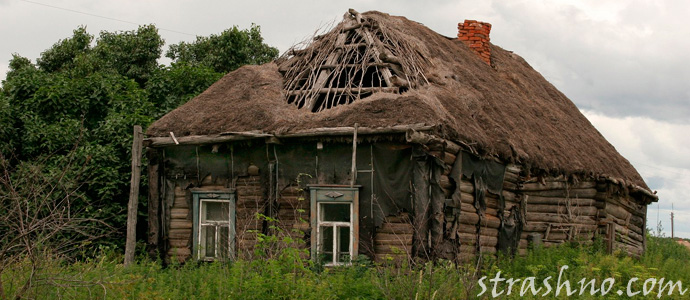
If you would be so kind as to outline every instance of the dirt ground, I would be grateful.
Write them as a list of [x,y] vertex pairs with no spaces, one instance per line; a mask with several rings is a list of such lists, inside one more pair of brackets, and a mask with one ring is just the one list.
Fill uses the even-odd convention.
[[683,240],[677,240],[678,243],[685,246],[686,247],[690,250],[690,242]]

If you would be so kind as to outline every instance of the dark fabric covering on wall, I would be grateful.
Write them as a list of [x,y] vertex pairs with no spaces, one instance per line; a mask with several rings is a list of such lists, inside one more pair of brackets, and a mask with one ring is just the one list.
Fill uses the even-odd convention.
[[501,198],[499,206],[503,204],[502,195],[502,190],[505,172],[505,166],[497,162],[488,160],[483,160],[466,152],[462,152],[462,174],[467,178],[473,179],[475,190],[475,206],[482,215],[486,208],[485,196],[486,190],[499,196]]
[[413,213],[413,204],[410,184],[412,179],[413,160],[411,159],[412,155],[412,148],[408,145],[378,143],[373,145],[374,183],[374,193],[377,199],[374,203],[375,223],[376,226],[381,226],[385,217],[391,215],[396,215],[401,212]]
[[429,217],[430,213],[430,195],[429,191],[430,181],[430,175],[432,166],[428,158],[428,154],[419,147],[413,148],[413,158],[414,162],[413,173],[413,186],[414,206],[413,223],[415,231],[413,237],[413,251],[416,257],[428,257],[429,253],[428,244]]
[[[225,179],[233,179],[239,176],[246,176],[249,165],[253,164],[259,167],[265,196],[271,200],[275,200],[275,192],[298,182],[304,187],[308,184],[351,184],[352,143],[324,142],[322,149],[317,149],[317,142],[283,141],[282,144],[267,144],[260,142],[245,142],[220,144],[215,147],[211,145],[191,146],[173,146],[165,148],[165,178],[183,184],[183,188],[199,186],[201,180],[209,174],[214,180]],[[358,172],[355,183],[360,186],[359,206],[360,224],[360,244],[361,254],[373,255],[373,238],[376,227],[381,226],[386,216],[395,216],[402,212],[414,213],[415,208],[423,210],[427,224],[430,216],[430,196],[443,209],[443,193],[438,182],[432,185],[431,195],[429,191],[429,175],[435,174],[433,180],[437,181],[442,171],[429,157],[425,152],[421,153],[425,172],[418,184],[426,194],[423,203],[414,204],[411,190],[413,174],[412,146],[390,142],[368,143],[364,142],[357,145],[356,168]],[[276,166],[273,172],[268,167],[272,165]],[[273,189],[270,185],[277,185]],[[172,198],[166,200],[172,202]]]
[[520,206],[515,205],[511,208],[509,216],[504,218],[501,224],[501,227],[499,231],[498,242],[498,250],[508,254],[514,255],[518,249],[523,222],[520,211]]

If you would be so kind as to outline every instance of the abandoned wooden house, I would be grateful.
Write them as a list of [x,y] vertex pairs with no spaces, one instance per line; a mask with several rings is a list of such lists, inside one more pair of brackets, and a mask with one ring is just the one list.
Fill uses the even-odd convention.
[[489,42],[490,24],[474,21],[460,22],[458,37],[445,37],[412,20],[377,12],[359,13],[351,9],[340,23],[299,48],[292,48],[276,61],[260,66],[245,66],[224,76],[206,91],[152,124],[146,131],[149,160],[149,244],[168,258],[203,260],[253,258],[258,235],[279,232],[305,242],[300,244],[326,265],[339,265],[360,254],[379,261],[415,258],[439,258],[467,261],[483,253],[524,253],[533,242],[548,246],[571,241],[586,243],[600,235],[611,247],[638,256],[645,250],[646,206],[657,199],[631,164],[616,151],[568,99],[520,57]]

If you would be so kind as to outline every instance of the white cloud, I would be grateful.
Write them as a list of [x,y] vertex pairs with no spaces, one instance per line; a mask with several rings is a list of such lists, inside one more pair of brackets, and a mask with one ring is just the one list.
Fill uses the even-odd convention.
[[690,184],[690,141],[687,137],[690,130],[690,124],[679,124],[655,120],[647,117],[633,117],[617,118],[590,111],[582,111],[590,121],[617,150],[633,164],[652,190],[656,190],[660,200],[658,204],[653,204],[648,207],[648,227],[654,228],[657,221],[657,206],[660,210],[659,216],[666,233],[670,237],[670,214],[672,206],[675,210],[675,223],[679,236],[690,238],[682,232],[690,232],[690,194],[687,188]]
[[[415,20],[446,36],[456,36],[456,24],[468,18],[493,23],[491,38],[493,43],[519,54],[578,105],[608,140],[635,165],[652,189],[658,190],[661,209],[669,209],[672,201],[676,206],[680,228],[687,234],[690,230],[688,195],[682,187],[690,185],[690,141],[687,137],[690,130],[690,47],[690,2],[683,0],[637,0],[629,1],[599,0],[437,1],[430,3],[421,1],[359,0],[346,4],[334,1],[161,1],[138,1],[34,0],[55,6],[126,21],[144,24],[155,23],[168,44],[194,40],[194,37],[172,31],[203,35],[218,33],[234,25],[247,29],[252,22],[260,25],[266,42],[283,50],[313,34],[315,30],[337,20],[351,7],[360,11],[377,10]],[[95,34],[102,30],[112,31],[136,29],[136,25],[19,1],[0,0],[0,37],[0,79],[4,77],[11,54],[16,52],[33,60],[54,43],[71,35],[73,29],[85,24],[90,33]]]

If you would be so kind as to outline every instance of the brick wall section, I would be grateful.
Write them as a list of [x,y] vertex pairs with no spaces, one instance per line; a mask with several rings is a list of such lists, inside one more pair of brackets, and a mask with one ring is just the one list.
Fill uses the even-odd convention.
[[458,39],[462,41],[478,54],[483,61],[490,65],[491,61],[490,36],[491,24],[484,22],[479,22],[475,20],[465,20],[464,23],[458,23]]

